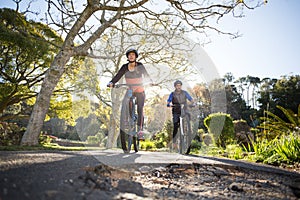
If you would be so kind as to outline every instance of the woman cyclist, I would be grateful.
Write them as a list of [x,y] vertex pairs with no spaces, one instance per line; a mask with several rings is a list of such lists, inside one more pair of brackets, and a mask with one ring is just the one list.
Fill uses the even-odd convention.
[[152,82],[147,71],[146,70],[144,66],[141,62],[137,62],[136,58],[137,59],[139,55],[137,50],[132,48],[128,50],[127,49],[126,55],[128,62],[128,63],[122,65],[120,69],[117,73],[108,84],[107,86],[109,87],[113,87],[121,78],[121,77],[125,76],[125,78],[126,84],[130,84],[129,85],[133,84],[136,86],[130,86],[133,91],[133,96],[135,96],[137,100],[137,109],[138,117],[137,121],[138,125],[138,135],[139,139],[143,139],[143,125],[144,123],[143,110],[145,99],[145,91],[143,86],[141,85],[144,83],[144,79],[148,79],[151,83]]

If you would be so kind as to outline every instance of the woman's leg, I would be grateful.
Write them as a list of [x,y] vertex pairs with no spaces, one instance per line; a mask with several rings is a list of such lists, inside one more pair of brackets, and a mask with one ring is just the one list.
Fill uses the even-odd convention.
[[138,117],[137,122],[138,128],[139,130],[137,131],[142,131],[143,129],[144,119],[143,110],[145,99],[145,93],[143,92],[141,93],[135,93],[134,95],[136,96],[137,100],[137,109]]

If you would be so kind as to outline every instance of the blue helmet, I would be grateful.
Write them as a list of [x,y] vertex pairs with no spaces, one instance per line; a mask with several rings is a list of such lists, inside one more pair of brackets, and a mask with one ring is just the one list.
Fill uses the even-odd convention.
[[180,80],[176,80],[174,83],[174,87],[178,84],[182,85],[182,82]]
[[131,48],[127,50],[126,53],[126,57],[128,58],[129,53],[134,52],[136,56],[137,59],[138,55],[138,51],[136,49],[132,48]]

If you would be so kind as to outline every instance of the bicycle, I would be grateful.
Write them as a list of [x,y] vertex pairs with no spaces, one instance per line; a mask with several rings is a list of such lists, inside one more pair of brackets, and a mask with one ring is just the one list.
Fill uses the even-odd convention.
[[[136,152],[138,152],[140,147],[140,140],[144,140],[138,137],[137,132],[137,118],[138,120],[137,109],[136,98],[137,97],[133,96],[133,91],[132,87],[135,86],[140,86],[145,84],[117,84],[113,87],[118,88],[123,87],[127,87],[127,89],[126,93],[122,102],[120,120],[120,133],[121,145],[124,152],[125,153],[129,153],[131,150],[133,144],[134,150]],[[156,84],[150,84],[154,86]]]
[[171,107],[178,107],[180,106],[181,110],[179,126],[179,138],[177,136],[176,143],[179,144],[179,153],[182,154],[189,154],[191,149],[192,134],[191,115],[188,111],[188,107],[195,107],[195,105],[180,104],[180,105],[171,105]]

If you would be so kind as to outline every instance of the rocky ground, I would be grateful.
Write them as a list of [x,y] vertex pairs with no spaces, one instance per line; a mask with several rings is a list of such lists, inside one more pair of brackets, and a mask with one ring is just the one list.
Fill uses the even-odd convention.
[[238,164],[232,165],[196,163],[185,164],[177,163],[162,164],[158,163],[152,164],[135,163],[116,167],[109,166],[101,163],[92,156],[68,152],[59,152],[51,153],[47,152],[29,153],[27,154],[0,152],[0,156],[1,160],[0,165],[0,200],[15,199],[87,199],[91,200],[96,199],[300,199],[300,173],[273,168],[260,167],[253,169]]

